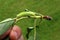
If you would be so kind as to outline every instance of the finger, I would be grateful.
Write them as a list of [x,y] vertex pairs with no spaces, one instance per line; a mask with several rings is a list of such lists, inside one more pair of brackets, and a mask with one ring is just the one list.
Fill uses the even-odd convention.
[[21,29],[17,26],[15,25],[10,33],[10,40],[17,40],[22,34]]
[[24,40],[23,35],[21,35],[21,37],[17,40]]

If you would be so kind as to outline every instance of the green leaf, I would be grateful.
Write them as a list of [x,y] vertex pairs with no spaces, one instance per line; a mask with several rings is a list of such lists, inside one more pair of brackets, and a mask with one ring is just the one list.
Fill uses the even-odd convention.
[[0,22],[0,37],[2,35],[7,31],[13,26],[15,22],[14,19],[9,18]]

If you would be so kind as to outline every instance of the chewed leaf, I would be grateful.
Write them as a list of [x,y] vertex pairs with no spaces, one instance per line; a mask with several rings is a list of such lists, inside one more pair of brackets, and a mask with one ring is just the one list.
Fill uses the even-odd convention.
[[[30,34],[29,32],[29,36],[27,40],[34,40],[34,30],[31,30]],[[29,26],[29,28],[30,28],[30,27]]]
[[34,40],[34,37],[32,36],[30,36],[28,40]]
[[8,29],[9,31],[9,27],[10,29],[14,24],[15,20],[14,22],[14,19],[9,18],[0,22],[0,35],[3,35]]

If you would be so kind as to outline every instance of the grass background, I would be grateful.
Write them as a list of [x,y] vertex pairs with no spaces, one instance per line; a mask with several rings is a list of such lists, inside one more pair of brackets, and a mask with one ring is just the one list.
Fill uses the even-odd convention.
[[[53,18],[53,20],[51,21],[43,20],[43,22],[39,25],[39,29],[37,29],[37,31],[38,35],[37,40],[60,40],[60,0],[0,0],[0,21],[6,19],[7,18],[11,18],[9,17],[13,18],[14,17],[19,13],[25,10],[26,9],[28,9],[32,11],[40,13],[46,15],[52,16]],[[23,33],[25,37],[26,32],[26,28],[30,26],[33,26],[33,20],[31,19],[26,19],[22,20],[16,24],[20,26],[23,32]]]

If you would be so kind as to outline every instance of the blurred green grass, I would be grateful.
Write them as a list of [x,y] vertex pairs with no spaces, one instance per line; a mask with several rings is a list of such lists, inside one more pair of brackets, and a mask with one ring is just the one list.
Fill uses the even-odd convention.
[[[40,13],[46,15],[52,16],[53,18],[53,20],[51,21],[43,20],[43,22],[39,25],[39,29],[37,29],[38,35],[37,39],[38,38],[37,40],[60,40],[60,17],[59,19],[60,15],[60,0],[0,0],[0,21],[6,19],[7,18],[11,18],[9,17],[13,18],[16,17],[17,14],[25,10],[26,9],[28,9],[32,11]],[[22,20],[16,24],[20,26],[23,32],[23,33],[25,37],[26,32],[26,28],[30,26],[33,26],[33,21],[34,23],[33,19],[26,19]]]

